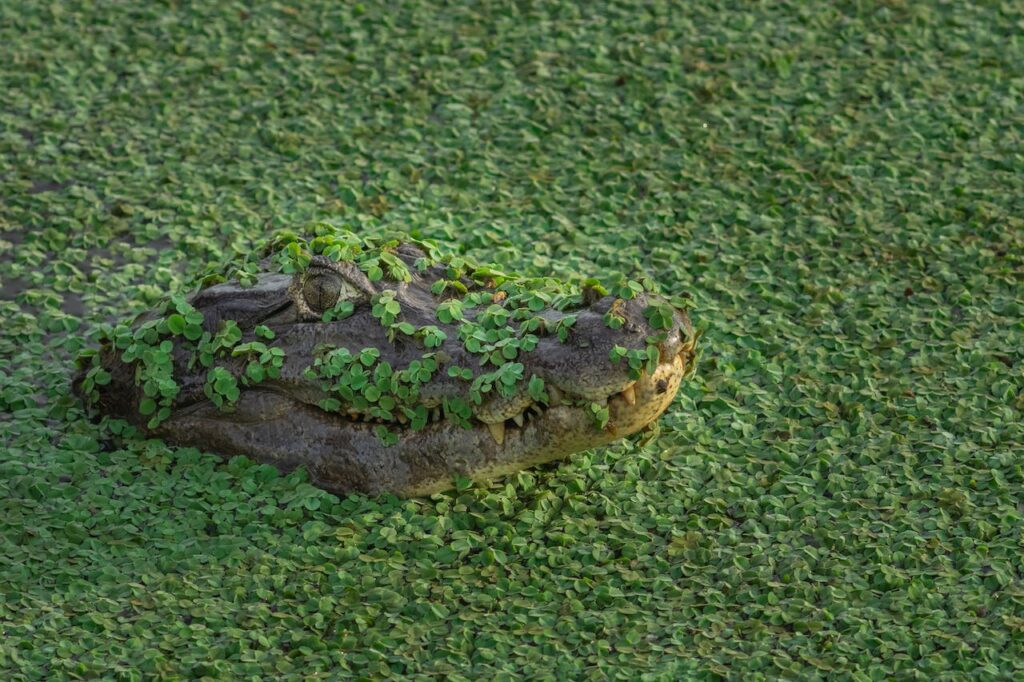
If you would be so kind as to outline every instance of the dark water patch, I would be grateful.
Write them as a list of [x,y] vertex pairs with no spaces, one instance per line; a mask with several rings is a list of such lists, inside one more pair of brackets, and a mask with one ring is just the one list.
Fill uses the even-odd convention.
[[38,194],[48,192],[56,192],[67,188],[74,184],[72,181],[58,182],[47,180],[36,180],[28,190],[28,194]]
[[166,236],[162,235],[146,242],[144,246],[160,251],[178,247],[176,243]]
[[0,249],[0,264],[12,264],[18,261],[19,246],[25,243],[30,231],[28,228],[20,227],[8,232],[4,232],[0,233],[0,242],[10,243],[9,247],[5,245]]
[[0,299],[14,300],[16,296],[30,287],[30,283],[23,279],[15,277],[5,278],[0,282]]
[[7,241],[16,246],[24,242],[26,233],[26,230],[20,229],[22,230],[17,229],[13,231],[0,233],[0,240]]
[[79,294],[72,292],[64,292],[61,309],[64,313],[78,317],[84,317],[87,308],[82,298]]

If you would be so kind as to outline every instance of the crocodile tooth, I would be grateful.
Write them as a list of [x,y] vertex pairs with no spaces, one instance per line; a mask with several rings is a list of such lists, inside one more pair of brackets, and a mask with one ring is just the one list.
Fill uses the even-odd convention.
[[542,415],[543,413],[543,409],[539,404],[535,403],[531,404],[530,409],[538,415]]
[[502,445],[505,437],[505,426],[503,421],[491,424],[487,424],[490,433],[498,445]]
[[399,423],[403,424],[403,425],[408,423],[408,417],[402,412],[397,412],[395,415]]
[[519,413],[513,417],[513,419],[517,426],[522,427],[524,423],[524,418],[523,413]]
[[548,385],[547,390],[550,400],[550,405],[557,405],[562,403],[564,396],[561,390],[553,385]]
[[633,384],[624,389],[620,394],[623,399],[627,403],[631,406],[636,404],[636,397],[635,388]]

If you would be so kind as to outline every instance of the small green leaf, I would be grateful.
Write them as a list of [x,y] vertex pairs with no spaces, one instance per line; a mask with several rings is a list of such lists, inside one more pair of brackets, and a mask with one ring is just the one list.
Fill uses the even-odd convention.
[[534,401],[546,404],[549,402],[549,397],[545,389],[545,383],[543,379],[535,375],[531,375],[527,388],[528,393]]
[[607,327],[614,330],[620,329],[624,324],[626,320],[621,316],[610,311],[603,316],[603,319]]
[[398,442],[398,438],[397,434],[393,432],[383,425],[379,425],[375,427],[375,433],[382,444],[386,446],[392,446]]
[[168,329],[172,334],[179,335],[185,331],[187,324],[185,318],[180,314],[175,313],[168,317],[166,321]]
[[246,367],[246,374],[253,382],[258,383],[264,380],[265,376],[265,369],[259,364],[250,362]]
[[663,303],[654,303],[646,307],[643,314],[654,329],[671,329],[674,323],[674,311],[670,305]]
[[157,407],[156,402],[151,398],[146,397],[141,402],[140,400],[139,409],[140,414],[147,416],[154,413]]

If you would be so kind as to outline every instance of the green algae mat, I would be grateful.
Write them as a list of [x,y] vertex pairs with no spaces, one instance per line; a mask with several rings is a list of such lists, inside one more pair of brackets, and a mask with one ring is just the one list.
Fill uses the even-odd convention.
[[[185,3],[3,3],[0,15],[0,679],[107,679],[848,679],[1009,680],[1024,677],[1024,148],[1024,5],[1008,2],[673,3],[623,2]],[[77,352],[94,344],[101,326],[150,307],[218,262],[239,258],[267,234],[326,220],[366,236],[398,231],[530,275],[653,278],[667,295],[688,297],[703,335],[701,364],[653,433],[502,480],[424,499],[337,497],[261,465],[119,434],[117,424],[93,424],[68,392]]]

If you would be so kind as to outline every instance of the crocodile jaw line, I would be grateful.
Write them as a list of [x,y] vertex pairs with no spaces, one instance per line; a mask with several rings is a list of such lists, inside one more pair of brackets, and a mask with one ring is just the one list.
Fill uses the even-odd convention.
[[[692,348],[658,365],[653,373],[645,373],[625,390],[607,398],[609,419],[604,429],[599,429],[585,408],[564,404],[549,407],[534,415],[527,409],[523,427],[513,426],[514,418],[494,424],[474,423],[474,429],[486,432],[485,438],[492,442],[498,454],[493,463],[473,471],[470,476],[473,480],[485,481],[509,475],[529,467],[563,457],[577,451],[605,444],[642,430],[657,419],[671,404],[692,361]],[[532,451],[523,447],[541,430],[560,431],[561,441],[558,448],[539,448]],[[451,486],[451,480],[425,481],[404,493],[411,496],[428,495],[443,491]],[[508,458],[502,458],[500,453],[508,453]]]

